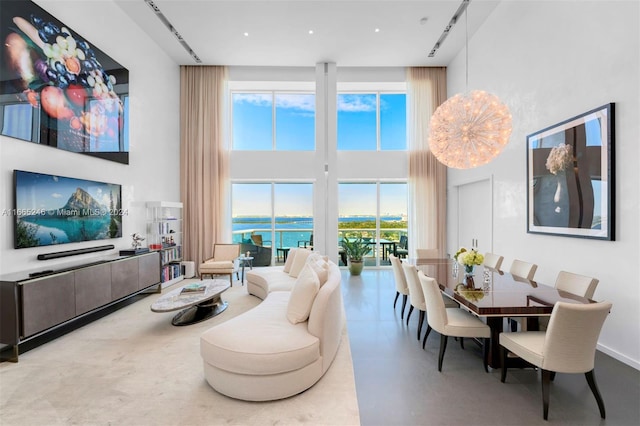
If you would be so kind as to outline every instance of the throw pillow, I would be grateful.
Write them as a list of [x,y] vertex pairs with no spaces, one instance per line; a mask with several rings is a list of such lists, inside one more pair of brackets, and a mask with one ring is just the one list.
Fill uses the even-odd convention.
[[284,264],[284,267],[283,272],[288,273],[290,272],[296,252],[299,249],[293,248],[291,248],[288,254],[287,259]]
[[328,257],[317,254],[312,254],[307,259],[307,263],[314,271],[318,277],[320,286],[321,287],[326,283],[328,279],[329,271]]
[[287,309],[287,320],[293,324],[295,324],[306,321],[310,314],[314,301],[319,289],[319,280],[315,273],[308,264],[304,266],[292,289]]
[[295,278],[299,275],[303,268],[306,263],[307,258],[312,252],[307,249],[301,248],[296,251],[289,273],[290,276]]

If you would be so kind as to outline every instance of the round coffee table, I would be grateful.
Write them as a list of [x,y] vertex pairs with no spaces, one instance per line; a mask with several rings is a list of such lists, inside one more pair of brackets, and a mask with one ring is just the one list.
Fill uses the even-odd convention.
[[[182,311],[175,315],[172,321],[173,326],[182,326],[197,323],[208,319],[221,313],[227,308],[228,304],[226,301],[222,301],[221,294],[225,291],[230,288],[230,283],[226,280],[212,279],[214,280],[204,280],[175,289],[160,297],[151,305],[151,311],[160,313],[173,311],[182,309]],[[205,290],[198,292],[183,292],[184,288],[194,284],[199,284],[205,286]]]

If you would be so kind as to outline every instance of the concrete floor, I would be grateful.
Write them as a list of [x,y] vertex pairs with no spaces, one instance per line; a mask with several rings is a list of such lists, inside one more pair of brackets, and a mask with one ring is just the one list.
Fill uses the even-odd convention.
[[537,425],[560,424],[591,425],[640,425],[640,372],[600,352],[596,354],[595,376],[606,407],[607,419],[601,420],[596,402],[583,374],[558,374],[551,387],[549,419],[546,423],[542,417],[542,402],[539,372],[532,369],[510,369],[505,383],[500,382],[500,369],[484,373],[480,347],[467,340],[463,351],[454,340],[449,340],[441,374],[436,370],[440,336],[435,332],[430,335],[424,351],[416,338],[418,315],[414,311],[407,327],[400,319],[400,302],[394,312],[395,286],[391,269],[366,269],[360,277],[351,277],[347,270],[343,270],[343,293],[362,425]]

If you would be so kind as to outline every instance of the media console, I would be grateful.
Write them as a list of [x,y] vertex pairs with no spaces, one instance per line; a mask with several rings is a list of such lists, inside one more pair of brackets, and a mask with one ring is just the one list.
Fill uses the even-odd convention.
[[0,276],[0,343],[11,346],[14,355],[9,361],[18,362],[19,344],[51,331],[62,325],[140,293],[152,287],[160,285],[160,258],[157,251],[144,254],[131,256],[107,256],[89,261],[78,262],[56,266],[55,270],[50,269],[19,272]]

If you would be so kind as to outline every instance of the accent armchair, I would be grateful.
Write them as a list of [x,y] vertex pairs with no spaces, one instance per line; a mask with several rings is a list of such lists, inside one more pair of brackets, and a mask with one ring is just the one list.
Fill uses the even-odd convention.
[[240,254],[240,244],[214,244],[213,251],[213,257],[204,261],[199,268],[199,273],[202,280],[206,274],[212,277],[218,275],[229,275],[230,284],[233,285],[233,274],[235,273],[238,279],[238,263],[236,260]]

